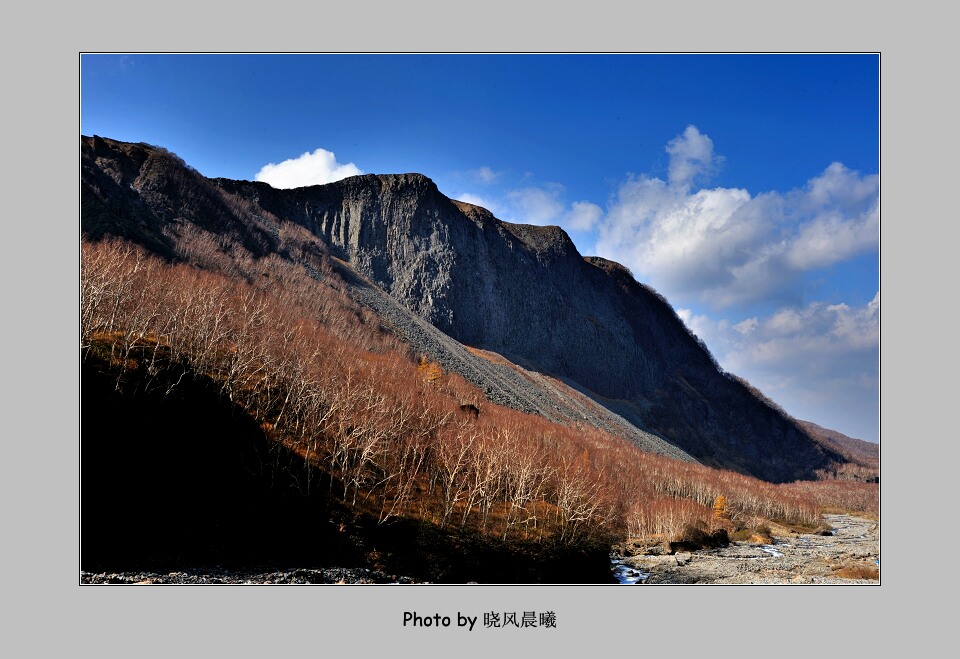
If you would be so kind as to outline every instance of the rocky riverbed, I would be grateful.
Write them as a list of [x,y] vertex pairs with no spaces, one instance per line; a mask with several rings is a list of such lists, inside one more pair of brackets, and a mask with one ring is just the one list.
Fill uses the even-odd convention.
[[824,515],[825,521],[833,528],[832,535],[796,533],[782,527],[775,529],[772,544],[755,544],[748,542],[732,542],[726,547],[667,555],[658,547],[635,546],[623,548],[623,553],[612,556],[612,569],[621,584],[763,584],[767,585],[810,584],[818,585],[843,584],[879,585],[879,525],[871,520],[845,515]]
[[[782,527],[773,528],[773,542],[768,544],[735,541],[722,548],[666,554],[661,546],[626,545],[610,558],[614,579],[622,584],[655,585],[727,584],[734,585],[815,585],[842,584],[879,585],[879,525],[871,520],[845,515],[824,515],[825,521],[832,529],[832,535],[794,532]],[[192,585],[215,584],[394,584],[426,583],[410,578],[362,568],[340,568],[236,571],[218,567],[206,569],[191,569],[166,573],[142,572],[80,573],[81,584],[123,584],[136,585],[159,584]]]

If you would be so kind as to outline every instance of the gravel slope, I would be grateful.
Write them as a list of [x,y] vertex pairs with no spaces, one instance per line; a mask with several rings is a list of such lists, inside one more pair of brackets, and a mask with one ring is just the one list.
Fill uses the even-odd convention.
[[640,428],[559,380],[516,365],[493,353],[486,359],[473,354],[463,345],[407,309],[388,294],[346,266],[338,263],[338,273],[350,287],[351,296],[359,303],[375,312],[383,325],[409,345],[416,354],[424,354],[447,371],[458,373],[483,391],[491,402],[527,413],[538,414],[553,421],[567,425],[586,424],[625,438],[645,451],[689,462],[698,462],[692,456],[659,436]]

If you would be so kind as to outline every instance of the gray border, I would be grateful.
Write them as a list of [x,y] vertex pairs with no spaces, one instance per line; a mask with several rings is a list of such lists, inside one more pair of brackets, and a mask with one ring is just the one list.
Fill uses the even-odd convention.
[[[50,208],[50,185],[75,177],[75,137],[61,130],[77,83],[77,51],[251,51],[660,52],[881,51],[891,27],[901,29],[905,48],[884,51],[888,85],[882,104],[888,111],[883,128],[903,127],[922,98],[928,122],[920,131],[953,124],[938,114],[953,106],[944,99],[929,99],[935,72],[925,65],[942,36],[936,15],[880,16],[875,5],[853,6],[819,2],[793,6],[756,2],[625,9],[618,3],[591,3],[589,16],[495,1],[464,9],[448,3],[395,3],[379,9],[364,5],[326,8],[309,17],[275,2],[242,10],[174,2],[138,8],[118,3],[88,3],[62,11],[42,36],[38,17],[15,12],[8,16],[18,58],[7,58],[8,127],[17,171],[6,175],[19,182],[8,219],[9,244],[17,246],[3,266],[16,315],[38,312],[44,323],[14,324],[5,331],[15,364],[15,379],[7,375],[9,429],[4,490],[9,511],[6,601],[16,607],[8,622],[11,647],[45,647],[111,656],[227,655],[253,656],[299,650],[320,654],[335,649],[366,655],[401,647],[471,656],[495,651],[564,650],[563,656],[618,649],[636,652],[713,650],[721,654],[770,653],[783,656],[812,652],[872,651],[896,635],[879,614],[898,605],[891,592],[906,576],[896,569],[884,588],[768,587],[684,587],[645,589],[613,587],[250,587],[82,588],[76,585],[76,508],[78,449],[68,450],[76,433],[77,372],[66,368],[67,399],[60,404],[56,374],[75,361],[75,349],[63,344],[61,328],[75,322],[76,289],[64,290],[78,270],[76,246],[61,217],[76,211],[74,194],[56,194]],[[471,633],[466,644],[461,630],[403,630],[401,612],[521,610],[556,610],[559,629]],[[915,436],[917,426],[887,414],[889,437]],[[887,483],[905,476],[897,466],[906,449],[889,449]],[[915,264],[930,256],[897,239],[900,253]],[[904,326],[889,314],[887,344],[897,346]],[[891,361],[899,375],[915,364],[915,354]],[[918,20],[922,20],[922,42],[908,43]],[[896,165],[898,189],[912,180]],[[904,211],[902,192],[896,193],[891,208]],[[890,221],[886,232],[902,230],[899,222]],[[888,380],[888,396],[902,393]],[[904,57],[911,46],[917,49],[912,62]],[[37,56],[37,45],[52,48]]]

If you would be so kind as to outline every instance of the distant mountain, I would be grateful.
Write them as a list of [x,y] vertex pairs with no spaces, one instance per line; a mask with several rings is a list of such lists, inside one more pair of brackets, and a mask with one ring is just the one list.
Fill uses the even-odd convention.
[[[827,429],[808,421],[797,420],[796,423],[812,437],[822,445],[842,455],[852,464],[863,468],[863,476],[869,480],[878,479],[880,457],[878,444],[850,437],[834,430]],[[850,470],[848,465],[846,470]]]
[[581,256],[563,229],[506,223],[482,208],[446,198],[430,179],[420,174],[356,176],[331,184],[279,191],[264,183],[205,178],[163,148],[82,136],[81,230],[91,240],[111,235],[128,239],[171,261],[181,257],[183,244],[203,232],[246,251],[254,258],[275,254],[309,268],[308,260],[283,240],[283,223],[294,222],[320,240],[348,281],[352,278],[355,297],[372,309],[403,338],[508,404],[570,424],[579,421],[606,428],[653,451],[778,482],[811,479],[860,457],[852,443],[798,423],[738,378],[722,371],[701,341],[689,332],[664,297],[637,281],[625,267],[602,258]]

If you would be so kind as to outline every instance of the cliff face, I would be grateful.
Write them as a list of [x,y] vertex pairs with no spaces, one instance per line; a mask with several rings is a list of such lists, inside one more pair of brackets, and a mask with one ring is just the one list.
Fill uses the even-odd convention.
[[647,369],[635,369],[644,354],[637,346],[614,280],[579,254],[567,235],[559,228],[509,224],[495,219],[487,210],[445,198],[430,180],[416,173],[392,176],[359,176],[326,186],[277,191],[263,184],[218,180],[220,187],[245,198],[255,198],[260,206],[274,215],[297,222],[325,240],[337,254],[419,316],[462,343],[495,351],[522,365],[569,377],[595,392],[613,398],[637,398],[651,383]]
[[[429,178],[418,174],[356,176],[333,184],[278,191],[263,183],[204,178],[170,156],[143,145],[127,145],[97,138],[83,138],[84,231],[93,237],[118,233],[159,250],[167,246],[163,224],[192,222],[210,231],[229,234],[256,255],[274,250],[269,217],[300,224],[328,244],[330,251],[418,316],[464,344],[496,352],[527,368],[566,379],[640,428],[651,430],[705,463],[744,472],[775,482],[809,477],[838,457],[811,440],[793,421],[752,394],[741,382],[721,372],[705,347],[689,333],[664,298],[639,283],[621,265],[595,257],[583,258],[562,229],[500,222],[487,210],[444,197]],[[128,222],[118,222],[116,208]]]

